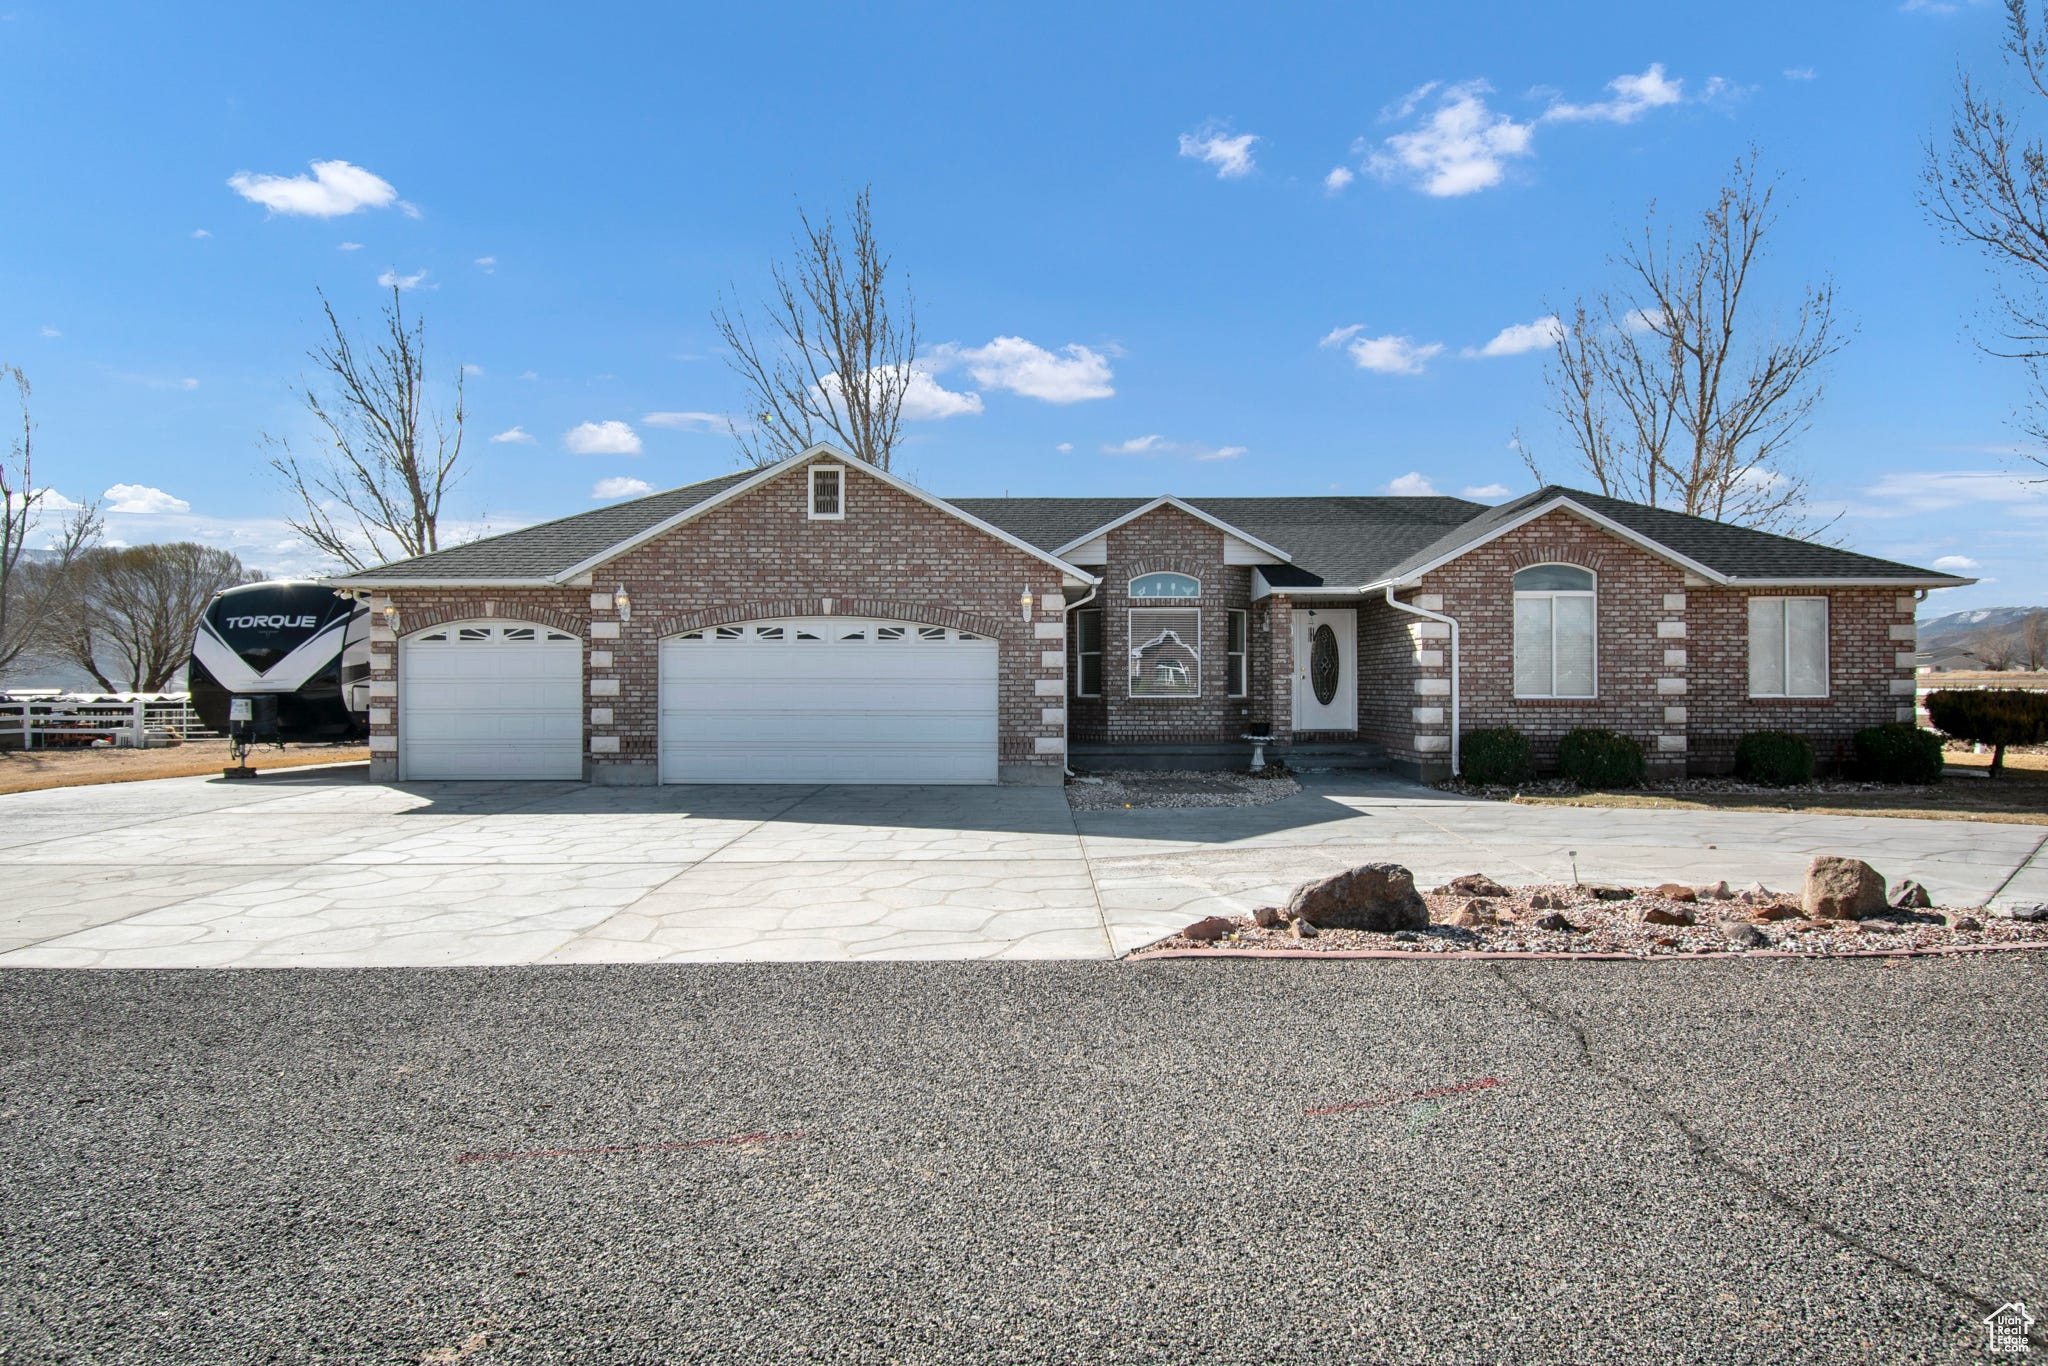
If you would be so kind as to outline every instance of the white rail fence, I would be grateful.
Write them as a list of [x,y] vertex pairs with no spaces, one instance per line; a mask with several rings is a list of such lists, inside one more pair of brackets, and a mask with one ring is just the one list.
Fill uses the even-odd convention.
[[85,695],[23,690],[0,693],[0,750],[87,746],[99,740],[121,746],[144,746],[211,735],[192,707],[187,693]]

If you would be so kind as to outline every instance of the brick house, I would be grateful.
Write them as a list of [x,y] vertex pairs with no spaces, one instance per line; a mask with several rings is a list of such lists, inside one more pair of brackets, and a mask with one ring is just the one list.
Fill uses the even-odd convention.
[[1739,735],[1757,729],[1799,730],[1831,761],[1862,726],[1912,718],[1915,602],[1924,591],[1970,580],[1556,486],[1493,508],[1449,497],[942,498],[821,446],[768,469],[740,472],[330,580],[374,609],[369,708],[373,775],[382,778],[582,778],[597,782],[1057,782],[1069,760],[1106,747],[1213,753],[1250,732],[1272,733],[1277,753],[1304,742],[1373,743],[1402,771],[1428,778],[1454,773],[1463,731],[1512,724],[1549,759],[1567,729],[1598,724],[1636,737],[1663,772],[1726,770]]

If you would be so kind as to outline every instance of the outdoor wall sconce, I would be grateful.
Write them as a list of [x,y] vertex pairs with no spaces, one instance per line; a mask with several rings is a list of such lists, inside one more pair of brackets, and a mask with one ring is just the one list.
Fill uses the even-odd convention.
[[1027,587],[1020,595],[1020,603],[1023,619],[1027,624],[1031,619],[1033,600],[1033,596]]
[[631,604],[629,594],[624,586],[620,584],[615,589],[613,596],[613,603],[617,614],[621,622],[630,622],[631,612]]
[[382,610],[382,615],[388,627],[396,634],[399,627],[399,612],[395,604],[387,604]]

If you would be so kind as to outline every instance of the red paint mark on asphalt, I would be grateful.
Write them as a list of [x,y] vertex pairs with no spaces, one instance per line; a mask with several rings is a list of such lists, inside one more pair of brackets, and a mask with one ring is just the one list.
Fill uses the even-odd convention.
[[769,1133],[764,1131],[731,1136],[715,1137],[684,1141],[536,1150],[457,1153],[454,1159],[458,1163],[491,1160],[579,1155],[599,1155],[682,1150],[772,1142],[799,1139],[805,1136],[804,1132]]
[[1482,1078],[1406,1093],[1393,1093],[1375,1098],[1315,1107],[1304,1107],[1303,1114],[1311,1116],[1333,1114],[1406,1101],[1417,1101],[1496,1086],[1500,1083],[1496,1077],[1488,1076]]

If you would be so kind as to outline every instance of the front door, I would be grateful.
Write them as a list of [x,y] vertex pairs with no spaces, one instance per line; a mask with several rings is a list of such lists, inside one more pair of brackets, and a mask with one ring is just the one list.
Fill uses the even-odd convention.
[[1298,732],[1353,731],[1357,729],[1356,610],[1298,606],[1292,614],[1294,672],[1293,695],[1293,729]]

